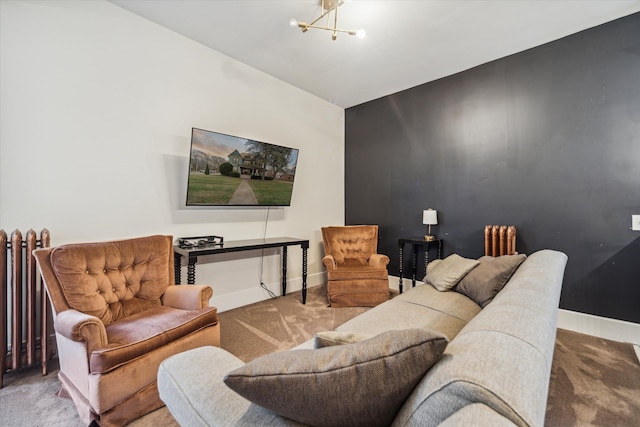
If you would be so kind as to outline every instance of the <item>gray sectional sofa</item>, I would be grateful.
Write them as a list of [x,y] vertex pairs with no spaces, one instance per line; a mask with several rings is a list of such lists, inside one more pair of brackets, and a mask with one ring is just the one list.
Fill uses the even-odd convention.
[[[410,392],[393,419],[392,426],[476,425],[481,426],[517,425],[522,426],[542,426],[544,422],[549,381],[555,339],[558,303],[567,258],[565,254],[551,250],[542,250],[528,256],[491,303],[482,308],[464,295],[454,291],[440,292],[428,284],[415,287],[341,325],[336,331],[375,335],[388,331],[415,329],[427,329],[446,336],[449,341],[443,354]],[[223,381],[226,374],[246,364],[221,348],[203,347],[171,357],[163,362],[159,370],[158,385],[161,398],[179,423],[184,426],[230,426],[234,425],[289,426],[301,425],[249,401],[229,388]],[[298,349],[312,349],[313,341],[300,345]]]

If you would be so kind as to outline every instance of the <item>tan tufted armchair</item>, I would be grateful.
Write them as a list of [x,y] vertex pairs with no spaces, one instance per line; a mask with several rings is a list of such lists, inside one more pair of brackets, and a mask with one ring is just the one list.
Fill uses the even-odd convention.
[[328,281],[327,286],[327,294],[330,305],[334,307],[359,306],[375,306],[387,300],[389,295],[389,287],[387,266],[390,259],[385,255],[377,254],[378,232],[378,225],[360,225],[356,226],[335,226],[321,228],[322,232],[325,255],[323,259],[323,263],[327,270]]
[[220,345],[220,332],[216,308],[208,306],[213,290],[208,286],[174,286],[173,242],[171,236],[151,236],[142,238],[101,243],[73,244],[34,251],[52,306],[60,367],[59,378],[62,384],[59,394],[73,399],[82,421],[87,425],[94,421],[102,426],[121,426],[164,405],[158,394],[156,379],[159,364],[169,356],[201,346]]

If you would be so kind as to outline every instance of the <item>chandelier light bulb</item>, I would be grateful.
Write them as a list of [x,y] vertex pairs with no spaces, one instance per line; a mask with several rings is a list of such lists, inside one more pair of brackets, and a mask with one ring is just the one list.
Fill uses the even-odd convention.
[[[337,11],[338,7],[344,4],[345,0],[316,0],[320,5],[322,9],[322,13],[315,19],[309,23],[297,21],[296,19],[290,19],[290,27],[299,27],[303,33],[306,32],[310,29],[318,29],[331,31],[331,39],[336,40],[338,33],[346,33],[350,35],[354,35],[361,39],[365,37],[366,33],[363,29],[357,30],[351,30],[341,29],[337,27]],[[323,17],[327,17],[327,26],[317,24]],[[331,18],[331,13],[333,13],[333,18]]]

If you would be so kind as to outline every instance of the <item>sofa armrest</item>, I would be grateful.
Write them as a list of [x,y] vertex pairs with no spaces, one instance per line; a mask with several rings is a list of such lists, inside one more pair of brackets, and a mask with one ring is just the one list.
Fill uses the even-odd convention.
[[369,264],[371,267],[378,268],[386,268],[390,261],[389,257],[385,255],[381,254],[373,254],[369,259]]
[[159,365],[157,377],[157,386],[160,398],[165,403],[171,414],[181,426],[245,426],[262,425],[288,427],[303,427],[301,424],[279,416],[265,408],[252,403],[228,387],[224,382],[225,375],[230,371],[244,365],[244,362],[222,348],[205,346],[183,352],[169,357]]
[[337,269],[337,265],[335,260],[333,256],[331,255],[327,255],[323,257],[322,261],[325,267],[330,271],[335,270]]
[[172,285],[167,288],[162,299],[163,305],[179,309],[188,310],[195,310],[204,308],[209,306],[209,301],[213,295],[213,291],[211,287],[207,285]]
[[85,342],[88,355],[94,350],[106,347],[108,342],[105,326],[100,319],[94,316],[77,311],[78,310],[69,309],[60,313],[55,317],[54,326],[55,332],[75,342]]

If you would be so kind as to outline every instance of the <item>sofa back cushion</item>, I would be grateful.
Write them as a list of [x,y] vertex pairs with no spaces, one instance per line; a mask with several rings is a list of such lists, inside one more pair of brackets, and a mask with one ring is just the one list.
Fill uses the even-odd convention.
[[166,289],[172,283],[173,257],[171,236],[151,236],[142,238],[111,242],[63,245],[53,249],[50,256],[51,265],[61,290],[70,308],[97,317],[106,325],[123,318],[161,304],[160,300]]
[[567,257],[563,253],[544,249],[529,256],[494,300],[466,325],[450,343],[441,359],[426,375],[407,400],[393,425],[438,425],[466,406],[481,403],[517,425],[528,426],[542,426],[544,422],[549,380],[555,339],[558,303]]

